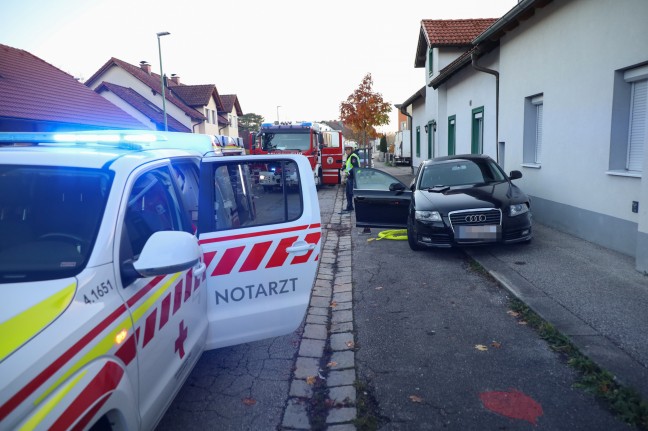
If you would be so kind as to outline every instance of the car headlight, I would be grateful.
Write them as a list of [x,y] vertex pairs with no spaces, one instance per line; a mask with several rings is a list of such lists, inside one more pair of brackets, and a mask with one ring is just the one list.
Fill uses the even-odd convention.
[[261,180],[265,180],[266,178],[266,176],[262,174],[259,176],[260,181]]
[[510,206],[509,215],[510,216],[512,217],[520,215],[525,213],[529,211],[528,206],[524,203],[520,203],[522,204],[514,204]]
[[442,221],[441,214],[437,211],[415,211],[415,218],[416,220],[433,222],[434,221]]

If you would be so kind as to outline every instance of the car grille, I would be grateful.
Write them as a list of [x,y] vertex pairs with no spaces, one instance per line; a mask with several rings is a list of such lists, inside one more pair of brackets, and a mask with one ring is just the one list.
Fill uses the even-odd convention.
[[450,212],[449,215],[450,223],[452,227],[461,225],[466,226],[495,225],[501,225],[501,221],[502,217],[500,209],[476,209],[474,210],[462,210]]

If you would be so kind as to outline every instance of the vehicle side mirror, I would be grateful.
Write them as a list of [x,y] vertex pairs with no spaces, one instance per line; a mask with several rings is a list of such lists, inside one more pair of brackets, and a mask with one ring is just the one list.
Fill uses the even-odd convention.
[[178,231],[157,231],[147,240],[139,257],[133,264],[135,270],[141,277],[148,277],[169,274],[190,269],[200,261],[201,251],[196,237],[186,232]]
[[510,180],[514,180],[517,179],[522,178],[522,172],[518,170],[512,170],[509,176]]
[[392,191],[401,192],[405,190],[405,185],[401,183],[392,183],[391,185],[390,183],[389,190]]

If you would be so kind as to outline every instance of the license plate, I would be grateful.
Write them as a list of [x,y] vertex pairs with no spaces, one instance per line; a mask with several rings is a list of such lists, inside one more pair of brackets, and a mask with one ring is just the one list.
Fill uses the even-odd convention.
[[479,226],[457,226],[455,235],[457,239],[491,240],[497,240],[500,235],[500,225],[481,225]]

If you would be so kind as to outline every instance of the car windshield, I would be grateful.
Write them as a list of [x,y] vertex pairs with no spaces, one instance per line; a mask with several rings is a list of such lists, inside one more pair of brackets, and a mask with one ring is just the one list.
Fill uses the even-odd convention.
[[424,165],[420,176],[419,189],[427,189],[442,186],[451,186],[470,185],[505,181],[505,176],[499,167],[494,161],[486,159],[467,160],[465,159],[454,160]]
[[263,133],[263,148],[265,151],[278,150],[295,150],[304,151],[310,149],[310,131],[306,131],[301,133]]
[[25,166],[10,166],[0,165],[0,283],[8,283],[56,279],[74,276],[82,270],[88,259],[99,228],[111,182],[110,174],[98,170]]

